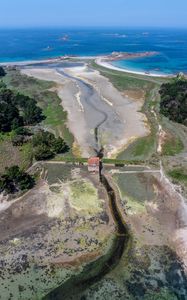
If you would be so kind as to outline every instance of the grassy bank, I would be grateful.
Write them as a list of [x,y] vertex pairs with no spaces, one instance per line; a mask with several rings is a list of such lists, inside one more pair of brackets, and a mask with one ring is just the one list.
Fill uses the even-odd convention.
[[184,146],[180,138],[176,136],[172,136],[168,138],[167,138],[163,146],[162,151],[162,155],[173,156],[180,153],[184,148]]
[[158,77],[154,77],[154,78],[149,76],[129,73],[117,71],[115,70],[110,70],[101,66],[100,66],[94,62],[91,63],[91,64],[93,68],[97,70],[103,75],[107,77],[113,83],[115,87],[122,91],[125,89],[133,89],[133,90],[137,88],[147,87],[149,90],[149,84],[152,83],[163,84],[161,83],[165,82],[169,80],[166,78]]
[[[39,80],[34,78],[23,75],[17,70],[11,69],[13,70],[8,70],[6,76],[2,79],[10,89],[20,93],[34,98],[42,109],[46,119],[39,125],[43,128],[53,132],[56,136],[60,136],[64,139],[71,149],[74,141],[74,138],[67,126],[67,112],[65,112],[61,104],[61,100],[58,96],[52,89],[54,87],[54,83],[46,81]],[[0,136],[0,151],[1,155],[0,164],[0,169],[16,164],[25,169],[31,164],[33,155],[32,154],[32,147],[30,143],[28,143],[20,147],[13,147],[11,140],[11,133],[9,134],[5,134]],[[72,155],[71,151],[68,155]]]
[[[170,80],[169,78],[153,77],[146,76],[137,74],[125,73],[119,71],[111,70],[104,68],[94,63],[91,65],[97,70],[104,76],[108,78],[115,87],[122,92],[130,95],[134,93],[144,96],[144,104],[141,110],[141,112],[145,114],[147,118],[150,130],[150,134],[148,136],[140,138],[131,143],[128,147],[118,154],[117,159],[122,160],[150,160],[156,153],[157,148],[157,144],[158,122],[162,125],[167,134],[167,138],[163,146],[163,151],[162,155],[175,155],[181,152],[184,148],[183,142],[182,142],[184,138],[181,133],[181,127],[171,122],[167,119],[160,116],[159,112],[160,98],[159,91],[161,84],[166,82]],[[158,119],[157,121],[155,117],[155,112]]]
[[32,151],[32,147],[31,143],[27,143],[22,146],[20,146],[16,147],[12,145],[12,132],[8,134],[0,135],[0,173],[3,173],[6,167],[10,167],[14,165],[18,165],[19,166],[23,169],[27,169],[30,165],[32,162],[33,156]]
[[161,78],[153,78],[146,76],[133,74],[110,70],[99,66],[93,62],[93,67],[99,71],[104,76],[108,78],[115,87],[119,90],[124,93],[129,92],[135,92],[140,95],[142,95],[145,101],[141,111],[146,115],[150,129],[150,134],[147,136],[136,140],[120,153],[117,157],[117,159],[122,160],[146,160],[150,158],[155,153],[156,149],[156,137],[157,129],[154,116],[151,112],[151,108],[159,104],[158,93],[159,85],[167,79]]
[[172,178],[175,183],[184,184],[187,188],[187,170],[186,170],[182,168],[177,168],[175,169],[174,169],[168,172],[168,175]]
[[30,77],[23,75],[17,70],[9,70],[3,81],[7,84],[8,88],[15,90],[23,94],[33,97],[37,101],[39,106],[43,109],[43,112],[46,118],[42,123],[43,126],[53,131],[56,135],[64,138],[71,148],[73,143],[74,139],[72,135],[68,129],[66,124],[67,120],[67,112],[65,112],[61,104],[61,100],[56,93],[51,90],[55,86],[53,82],[46,81],[40,80]]

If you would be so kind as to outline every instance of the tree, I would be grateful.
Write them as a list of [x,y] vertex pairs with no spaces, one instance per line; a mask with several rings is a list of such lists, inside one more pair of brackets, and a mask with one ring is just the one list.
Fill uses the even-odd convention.
[[42,109],[34,104],[34,102],[28,102],[27,106],[23,109],[23,120],[25,125],[34,125],[41,122],[41,121],[45,119],[45,117],[42,113]]
[[59,153],[64,153],[68,151],[69,149],[68,145],[67,145],[63,139],[59,137],[57,138],[54,137],[56,136],[52,133],[46,131],[42,131],[42,130],[33,136],[33,141],[32,139],[33,146],[35,149],[34,154],[35,152],[35,159],[38,160],[43,160],[48,159],[54,156]]
[[31,131],[27,128],[23,127],[18,127],[15,129],[15,133],[18,135],[31,136],[32,135]]
[[0,84],[0,89],[5,89],[6,87],[6,85],[1,79]]
[[33,146],[35,147],[39,145],[44,144],[51,147],[55,141],[55,135],[47,131],[40,130],[38,133],[33,136]]
[[0,131],[5,132],[9,132],[12,130],[14,130],[19,127],[25,125],[34,125],[40,122],[45,119],[44,115],[42,114],[42,110],[39,106],[38,108],[36,101],[30,97],[19,94],[16,95],[15,93],[5,87],[0,87]]
[[21,126],[23,123],[22,117],[21,117],[18,109],[14,103],[14,97],[15,99],[14,93],[10,90],[5,88],[1,88],[3,89],[0,89],[0,131],[4,132],[8,132],[14,129],[18,126]]
[[187,125],[187,81],[184,76],[178,75],[177,77],[170,82],[165,84],[162,84],[160,91],[161,98],[160,107],[160,112],[165,116],[169,118],[170,120]]
[[0,66],[0,77],[2,77],[6,75],[6,73],[3,67]]
[[15,129],[20,128],[20,125],[24,124],[22,122],[22,118],[19,117],[21,116],[18,116],[12,120],[11,121],[11,130],[17,130]]
[[53,146],[53,148],[54,152],[58,154],[60,153],[64,153],[68,151],[69,149],[68,145],[66,144],[64,140],[60,137],[59,137],[54,141]]
[[22,146],[25,141],[25,140],[23,135],[17,135],[12,138],[12,142],[13,146]]
[[11,104],[9,103],[13,104],[14,102],[14,98],[15,98],[14,94],[11,90],[6,88],[7,87],[2,87],[0,90],[0,103],[4,103]]
[[21,170],[20,169],[18,166],[13,166],[11,167],[6,169],[4,174],[0,176],[0,190],[1,192],[4,191],[11,194],[16,193],[16,192],[30,189],[34,186],[35,182],[34,178],[27,173]]
[[50,150],[49,146],[48,146],[44,144],[42,144],[38,145],[34,150],[34,153],[35,159],[39,161],[42,160],[46,160],[52,158],[54,155],[53,151]]
[[17,124],[17,126],[20,125],[18,126],[22,125],[22,119],[19,115],[19,111],[18,110],[14,105],[5,103],[0,103],[0,131],[4,132],[8,132],[11,131],[13,125]]
[[45,119],[45,117],[42,113],[42,109],[41,108],[37,106],[37,102],[34,99],[24,95],[17,93],[16,97],[15,98],[15,102],[19,107],[22,110],[24,123],[26,125],[35,125],[36,123],[40,123],[41,121]]

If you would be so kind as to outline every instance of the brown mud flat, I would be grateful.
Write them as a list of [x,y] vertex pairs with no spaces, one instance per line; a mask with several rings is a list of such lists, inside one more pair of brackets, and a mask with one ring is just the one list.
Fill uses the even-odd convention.
[[99,257],[102,256],[102,252],[100,251],[96,251],[98,252],[93,252],[84,254],[77,257],[76,258],[76,259],[69,258],[69,260],[67,259],[66,261],[64,260],[61,262],[60,258],[57,259],[51,262],[51,265],[59,268],[78,267],[82,265],[83,264],[90,263],[90,262],[95,260]]
[[[119,170],[119,173],[114,174],[112,178],[110,174],[110,180],[114,180],[118,189],[116,192],[120,193],[119,202],[118,202],[123,216],[132,229],[134,235],[139,240],[143,240],[144,244],[151,245],[164,245],[170,247],[176,252],[176,246],[174,246],[173,239],[179,230],[185,229],[187,223],[186,218],[187,207],[185,201],[178,191],[175,191],[171,182],[166,178],[164,174],[147,173],[143,174],[123,174],[123,170]],[[132,188],[136,185],[136,189]],[[181,257],[182,260],[185,257]]]
[[[111,216],[108,214],[109,210],[106,191],[99,185],[97,176],[89,176],[85,178],[87,173],[85,169],[68,166],[58,166],[54,162],[54,169],[51,165],[44,168],[48,168],[48,173],[46,179],[41,180],[36,187],[20,199],[11,204],[9,207],[0,213],[0,252],[1,258],[0,262],[1,270],[1,275],[0,284],[2,284],[1,293],[2,299],[8,299],[13,293],[16,300],[42,299],[49,291],[55,289],[59,284],[80,273],[82,264],[88,264],[103,256],[112,242],[111,238],[116,230]],[[85,209],[79,209],[75,206],[82,203],[82,196],[85,200],[88,193],[92,198],[94,203],[87,202]],[[75,192],[81,200],[74,203],[72,197]],[[57,166],[58,176],[56,178],[54,172]],[[81,191],[79,193],[79,184]]]
[[[79,300],[82,299],[88,300],[93,299],[112,299],[118,299],[122,300],[126,299],[131,300],[139,299],[146,300],[154,299],[181,300],[186,300],[187,296],[187,277],[185,271],[183,257],[176,254],[176,248],[183,246],[173,242],[173,237],[183,223],[178,224],[178,220],[182,217],[179,212],[183,209],[179,197],[174,192],[166,179],[154,174],[123,174],[123,168],[119,168],[120,174],[114,174],[112,178],[110,174],[106,174],[107,178],[115,192],[118,207],[129,228],[131,235],[130,243],[127,248],[123,253],[117,265],[95,283],[91,282],[90,286],[85,286],[75,294],[70,294],[63,299]],[[118,181],[115,177],[118,176]]]
[[79,275],[69,279],[66,283],[60,286],[56,289],[50,292],[44,299],[49,300],[56,299],[54,300],[67,299],[80,299],[80,294],[85,291],[87,287],[89,287],[98,282],[107,274],[111,272],[115,268],[119,262],[127,246],[128,246],[129,236],[127,227],[123,220],[117,205],[116,197],[115,192],[109,181],[107,177],[102,173],[100,175],[100,179],[107,192],[109,201],[110,210],[116,225],[116,236],[114,241],[113,246],[107,254],[100,258],[87,265]]

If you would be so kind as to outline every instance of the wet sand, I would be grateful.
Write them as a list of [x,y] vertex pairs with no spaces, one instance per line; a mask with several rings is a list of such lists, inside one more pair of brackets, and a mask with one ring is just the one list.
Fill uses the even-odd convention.
[[[74,76],[83,80],[92,86],[97,92],[100,98],[100,102],[108,108],[104,111],[109,111],[107,121],[102,126],[102,131],[111,135],[108,138],[106,147],[107,149],[107,155],[110,157],[115,156],[117,152],[121,149],[126,147],[131,141],[137,138],[142,137],[148,135],[149,131],[147,120],[144,114],[140,112],[143,103],[141,98],[138,102],[126,96],[117,90],[110,82],[107,78],[101,75],[98,71],[94,71],[90,72],[89,68],[80,68],[76,67],[76,68],[65,69],[67,70],[65,71]],[[120,129],[118,125],[122,125]],[[115,137],[113,136],[115,133]]]
[[[149,134],[149,129],[147,125],[145,116],[139,112],[142,106],[142,101],[135,101],[125,96],[121,93],[110,83],[108,79],[100,75],[98,71],[93,70],[87,67],[86,63],[82,66],[67,68],[62,68],[59,63],[57,66],[37,67],[23,68],[22,73],[39,79],[53,81],[56,83],[56,89],[59,96],[62,100],[62,104],[64,108],[68,113],[68,126],[80,148],[82,156],[94,155],[94,149],[103,146],[105,149],[105,156],[110,157],[115,157],[120,150],[125,148],[130,142],[137,138],[145,136]],[[95,129],[98,128],[98,145],[95,136]]]

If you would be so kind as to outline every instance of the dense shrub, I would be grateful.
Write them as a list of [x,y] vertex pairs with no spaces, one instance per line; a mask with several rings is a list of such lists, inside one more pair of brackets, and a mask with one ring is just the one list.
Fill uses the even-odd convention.
[[160,108],[160,112],[165,116],[169,118],[170,120],[187,125],[187,80],[182,76],[176,76],[178,77],[172,80],[172,81],[168,83],[162,84],[160,91],[161,99]]
[[20,94],[16,94],[12,91],[4,87],[0,88],[0,132],[9,132],[16,129],[21,126],[26,125],[34,125],[42,121],[45,117],[43,116],[41,108],[38,107],[36,101],[33,99],[29,97]]
[[20,170],[18,166],[13,166],[11,167],[6,169],[5,173],[4,174],[0,176],[0,192],[4,191],[7,193],[11,194],[16,193],[16,192],[30,189],[34,186],[35,182],[34,178],[25,172],[21,170]]
[[51,158],[56,154],[68,152],[69,148],[68,146],[63,139],[59,137],[57,138],[56,139],[55,135],[49,132],[46,132],[41,130],[41,131],[34,135],[33,138],[32,143],[33,143],[35,159],[38,160],[43,160]]
[[23,127],[18,127],[15,129],[15,133],[18,135],[31,136],[32,135],[31,131],[27,128]]
[[6,75],[6,73],[3,67],[0,66],[0,77],[2,77]]
[[42,160],[50,159],[50,158],[54,157],[54,155],[53,151],[50,150],[50,147],[44,144],[40,144],[42,145],[38,145],[34,150],[34,153],[35,159],[39,161]]

